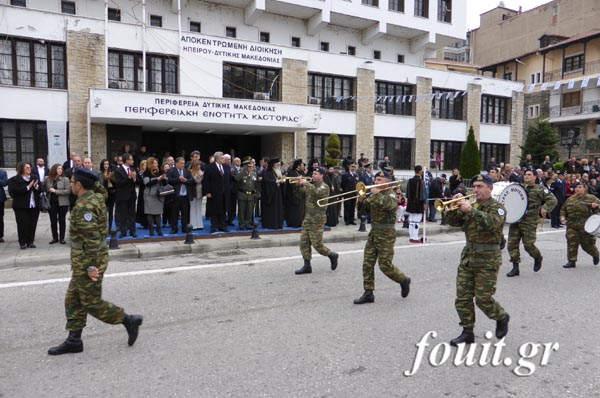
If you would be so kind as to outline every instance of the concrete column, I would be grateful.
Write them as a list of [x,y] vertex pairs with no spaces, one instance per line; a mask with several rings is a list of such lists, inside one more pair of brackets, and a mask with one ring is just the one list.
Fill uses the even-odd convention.
[[417,77],[417,93],[418,99],[416,103],[416,122],[414,150],[414,157],[415,165],[420,165],[424,167],[429,167],[431,140],[431,117],[432,103],[429,96],[426,100],[423,96],[432,94],[432,82],[431,78],[421,77]]
[[511,105],[511,125],[509,157],[511,165],[518,165],[520,160],[521,151],[520,146],[524,144],[523,139],[524,135],[523,131],[524,93],[522,92],[513,91]]
[[[297,104],[306,104],[308,91],[307,78],[308,72],[307,61],[288,59],[284,58],[282,68],[282,100],[284,103]],[[296,157],[301,158],[306,162],[308,161],[307,156],[307,130],[300,130],[295,132],[296,146]],[[291,154],[285,158],[290,159],[294,157],[293,136],[292,141]]]
[[472,126],[474,130],[475,138],[479,147],[480,143],[480,131],[481,109],[481,85],[469,83],[467,87],[467,101],[463,104],[467,107],[466,110],[466,119],[467,123],[466,130],[467,128],[466,135],[468,135],[469,128]]
[[357,68],[357,86],[356,93],[357,97],[356,104],[356,151],[353,155],[353,159],[358,159],[358,154],[364,153],[366,158],[373,159],[374,151],[374,108],[375,82],[375,72],[369,69]]

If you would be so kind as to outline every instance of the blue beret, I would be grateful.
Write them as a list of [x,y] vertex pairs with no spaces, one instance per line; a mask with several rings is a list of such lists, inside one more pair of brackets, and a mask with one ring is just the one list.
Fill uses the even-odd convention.
[[321,175],[325,175],[327,172],[324,167],[320,167],[313,170],[314,171],[320,173]]
[[386,178],[386,179],[391,180],[391,177],[389,173],[382,171],[378,171],[374,176],[375,178],[379,177]]
[[93,172],[92,171],[82,167],[76,167],[73,176],[76,180],[82,181],[80,180],[86,180],[94,182],[99,180],[98,176]]
[[478,181],[481,182],[483,182],[488,185],[493,186],[494,182],[492,178],[488,175],[484,175],[478,174],[472,178],[471,182],[474,183]]

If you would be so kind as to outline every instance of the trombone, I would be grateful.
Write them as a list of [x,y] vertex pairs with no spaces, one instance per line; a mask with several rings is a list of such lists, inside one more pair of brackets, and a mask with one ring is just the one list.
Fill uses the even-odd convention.
[[291,176],[285,176],[278,180],[279,183],[289,182],[291,184],[296,184],[300,182],[300,180],[304,180],[308,182],[312,182],[312,177],[295,176],[289,177]]
[[[355,199],[366,196],[369,190],[373,188],[385,187],[384,189],[390,189],[402,184],[404,180],[400,180],[396,181],[392,181],[384,183],[367,186],[362,182],[358,182],[356,185],[356,190],[335,195],[320,199],[316,202],[319,207],[326,207],[330,205],[341,203],[345,201]],[[343,196],[351,195],[354,191],[356,193],[352,196],[346,197]],[[332,199],[342,197],[333,201],[329,202]]]
[[[474,197],[475,195],[474,193],[454,199],[446,201],[442,201],[441,199],[434,200],[434,206],[438,212],[442,213],[446,211],[459,209],[460,205],[456,204],[457,202]],[[476,200],[472,202],[473,204]]]

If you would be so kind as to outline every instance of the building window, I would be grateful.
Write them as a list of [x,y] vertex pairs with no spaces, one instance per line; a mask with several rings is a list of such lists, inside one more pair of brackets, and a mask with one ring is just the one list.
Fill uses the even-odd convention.
[[301,45],[301,39],[298,37],[292,37],[291,41],[292,47],[298,47],[298,49]]
[[528,119],[534,119],[539,117],[540,113],[540,106],[541,105],[537,104],[528,107],[528,114],[527,112]]
[[[326,150],[327,142],[329,135],[325,134],[321,134],[307,133],[307,153],[309,159],[317,159],[320,164],[324,164],[324,158],[329,155]],[[343,158],[349,154],[352,155],[354,152],[354,136],[344,135],[338,135],[340,142],[340,147]]]
[[563,68],[564,72],[569,72],[583,69],[584,63],[584,54],[574,55],[576,56],[566,57],[564,60],[564,64]]
[[308,104],[320,104],[322,109],[331,109],[349,111],[355,111],[354,90],[354,79],[341,76],[325,75],[310,73],[308,75]]
[[[142,91],[143,87],[143,70],[142,53],[138,53],[113,50],[109,50],[108,69],[108,88]],[[174,93],[178,93],[178,57],[154,54],[147,54],[147,90],[151,92]]]
[[389,3],[389,10],[391,11],[404,12],[404,0],[389,0],[388,5]]
[[562,96],[562,108],[577,107],[581,106],[581,93],[579,90],[578,92],[564,93]]
[[362,4],[365,5],[376,7],[379,7],[379,0],[362,0]]
[[452,21],[451,13],[452,7],[452,0],[439,0],[438,3],[438,21],[443,22],[451,23]]
[[266,32],[260,32],[259,37],[260,35],[260,42],[269,43],[270,41],[270,33]]
[[150,15],[150,25],[156,27],[162,27],[162,16],[152,15]]
[[19,161],[29,162],[35,165],[35,157],[48,153],[46,122],[17,120],[0,119],[0,167],[9,168],[13,169]]
[[430,167],[435,168],[435,157],[439,154],[442,161],[440,168],[448,170],[455,168],[459,168],[460,164],[460,160],[464,143],[461,141],[444,141],[432,140],[430,146],[430,152],[432,156]]
[[405,62],[405,58],[404,55],[400,54],[398,54],[397,57],[397,62],[399,63],[403,63]]
[[509,106],[509,98],[486,95],[482,95],[481,106],[481,116],[480,120],[482,123],[501,124],[505,125],[510,123],[509,115],[510,111]]
[[348,46],[347,49],[347,54],[350,55],[355,56],[356,54],[356,47],[352,46]]
[[530,76],[530,83],[533,84],[539,84],[540,82],[541,77],[541,73],[539,72],[535,73],[532,73]]
[[503,74],[503,78],[504,80],[508,80],[512,81],[513,80],[512,76],[512,72],[506,72]]
[[433,89],[432,110],[432,117],[435,118],[441,119],[464,120],[463,107],[463,99],[462,92],[458,91],[435,88]]
[[411,169],[411,164],[412,144],[413,140],[405,138],[383,138],[375,137],[374,141],[374,159],[376,166],[385,158],[383,157],[388,156],[393,168],[397,170],[400,169]]
[[200,33],[201,31],[201,23],[199,22],[190,21],[190,30],[191,32],[195,32]]
[[66,89],[66,81],[65,44],[46,42],[42,43],[37,40],[31,40],[11,38],[1,38],[0,43],[0,84],[21,86]]
[[76,13],[76,6],[74,1],[61,1],[61,11],[62,13],[75,15]]
[[373,53],[373,58],[377,60],[381,60],[381,51],[379,50],[374,50]]
[[114,8],[108,8],[108,20],[120,22],[121,20],[121,13],[120,9]]
[[480,148],[481,164],[483,168],[487,168],[491,158],[495,158],[495,162],[499,164],[508,161],[507,154],[509,151],[509,145],[501,144],[482,143],[484,142],[480,143]]
[[376,81],[375,84],[376,89],[375,112],[382,114],[389,114],[409,116],[414,116],[412,96],[415,94],[414,86],[386,82]]
[[226,37],[232,38],[236,38],[237,36],[237,31],[235,27],[226,27]]
[[320,42],[320,47],[321,51],[323,51],[328,52],[329,50],[329,42]]
[[427,18],[429,17],[429,0],[415,0],[415,13],[414,11],[415,16],[417,16]]
[[223,64],[223,97],[228,98],[238,98],[260,100],[281,101],[280,95],[281,69],[276,69],[252,66],[248,65]]
[[11,0],[10,3],[10,5],[17,6],[26,7],[26,0]]

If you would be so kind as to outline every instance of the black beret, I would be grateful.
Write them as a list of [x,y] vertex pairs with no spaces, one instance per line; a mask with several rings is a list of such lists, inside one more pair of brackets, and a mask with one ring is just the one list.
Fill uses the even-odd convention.
[[391,180],[391,177],[389,173],[382,171],[378,171],[374,176],[375,178],[380,177],[385,178],[389,180]]
[[97,175],[92,171],[82,167],[76,167],[73,176],[75,180],[81,181],[83,180],[87,180],[92,182],[99,181],[99,179]]

